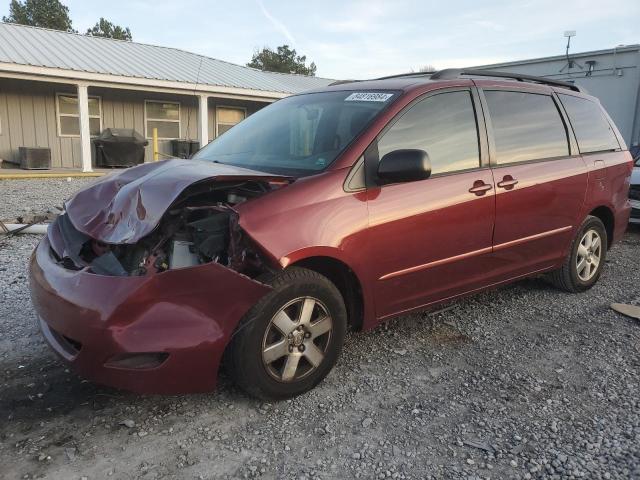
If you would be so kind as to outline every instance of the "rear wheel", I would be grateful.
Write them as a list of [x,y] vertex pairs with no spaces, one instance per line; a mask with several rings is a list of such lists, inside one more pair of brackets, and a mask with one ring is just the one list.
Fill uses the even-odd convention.
[[592,287],[597,281],[604,265],[607,249],[607,236],[605,227],[599,218],[592,216],[588,216],[579,229],[572,243],[570,252],[561,268],[551,273],[550,278],[553,284],[563,290],[575,293],[584,291]]
[[293,267],[267,280],[274,289],[256,304],[245,316],[238,327],[226,352],[226,366],[235,382],[249,394],[265,399],[281,399],[293,397],[309,390],[318,384],[329,372],[337,361],[344,341],[347,322],[346,311],[342,297],[336,287],[326,277],[306,269]]

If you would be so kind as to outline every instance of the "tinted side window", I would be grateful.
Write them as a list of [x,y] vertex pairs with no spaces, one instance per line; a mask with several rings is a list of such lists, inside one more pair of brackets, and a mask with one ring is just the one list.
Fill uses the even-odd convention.
[[589,100],[568,95],[559,94],[559,96],[565,108],[577,139],[579,148],[581,153],[585,153],[616,149],[621,148],[614,133],[614,132],[598,104]]
[[460,91],[439,94],[426,98],[413,106],[386,132],[378,144],[379,158],[392,151],[400,149],[421,149],[427,151],[432,164],[432,174],[449,172],[479,167],[479,143],[477,126],[470,91]]
[[487,102],[493,128],[497,164],[503,164],[570,155],[566,130],[552,97],[546,95],[507,91],[484,91]]

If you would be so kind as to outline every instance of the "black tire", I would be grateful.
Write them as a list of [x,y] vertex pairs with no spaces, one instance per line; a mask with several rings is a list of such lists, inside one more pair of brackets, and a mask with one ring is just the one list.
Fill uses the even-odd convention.
[[[571,293],[577,293],[585,291],[589,289],[596,283],[600,276],[605,262],[608,245],[607,232],[602,222],[599,218],[592,216],[587,216],[583,223],[577,231],[576,235],[572,242],[570,251],[562,266],[549,274],[549,278],[552,284],[558,288]],[[599,236],[601,241],[599,262],[591,277],[585,280],[579,276],[577,262],[578,252],[582,239],[589,230],[595,231]]]
[[[325,277],[313,271],[296,267],[291,267],[276,275],[261,279],[272,286],[273,290],[252,307],[239,324],[225,352],[225,364],[227,371],[237,385],[250,395],[266,400],[278,400],[290,398],[304,393],[313,388],[326,377],[337,361],[343,345],[347,327],[347,316],[343,298],[335,285]],[[303,337],[305,342],[326,341],[322,346],[324,356],[317,366],[313,366],[306,358],[299,360],[304,364],[308,364],[309,372],[300,378],[287,381],[275,378],[275,369],[272,364],[266,365],[263,359],[263,351],[267,337],[275,332],[283,337],[281,341],[293,342],[277,329],[273,330],[272,318],[284,307],[293,302],[305,301],[300,298],[311,298],[317,301],[318,308],[330,317],[332,329],[329,333],[316,339]],[[306,347],[297,347],[287,344],[288,352]],[[283,362],[287,363],[287,356],[283,356]],[[287,367],[283,363],[282,372]],[[297,308],[294,303],[290,308]],[[299,353],[302,357],[307,354]]]

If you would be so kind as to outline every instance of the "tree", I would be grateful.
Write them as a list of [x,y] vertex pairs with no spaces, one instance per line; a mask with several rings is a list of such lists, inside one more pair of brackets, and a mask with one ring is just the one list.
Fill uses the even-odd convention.
[[436,72],[436,68],[432,65],[431,64],[427,64],[420,67],[419,70],[420,73],[432,73]]
[[116,25],[101,17],[99,21],[95,24],[93,28],[87,30],[86,35],[100,37],[131,41],[132,37],[131,30],[127,27],[123,27]]
[[3,17],[2,21],[5,22],[47,28],[69,32],[73,32],[72,22],[69,16],[69,9],[58,0],[23,0],[25,1],[12,0],[10,4],[8,17]]
[[277,46],[277,51],[274,51],[268,47],[264,47],[261,51],[256,50],[247,66],[265,71],[301,74],[311,76],[315,76],[316,70],[316,66],[313,61],[307,68],[306,63],[306,56],[299,56],[295,49],[291,49],[288,45]]

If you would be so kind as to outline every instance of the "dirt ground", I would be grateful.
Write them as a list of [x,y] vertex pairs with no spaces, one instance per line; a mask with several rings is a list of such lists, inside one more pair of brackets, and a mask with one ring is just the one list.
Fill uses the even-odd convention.
[[212,394],[187,396],[141,396],[94,385],[76,376],[47,348],[36,327],[26,281],[26,263],[38,237],[24,235],[0,241],[0,478],[103,479],[345,478],[640,478],[640,322],[610,311],[610,302],[640,303],[640,230],[633,228],[610,253],[602,279],[591,291],[576,296],[559,292],[540,279],[528,280],[456,303],[441,313],[404,316],[370,331],[350,335],[338,366],[316,390],[288,402],[266,404],[245,396],[222,375],[218,390]]

